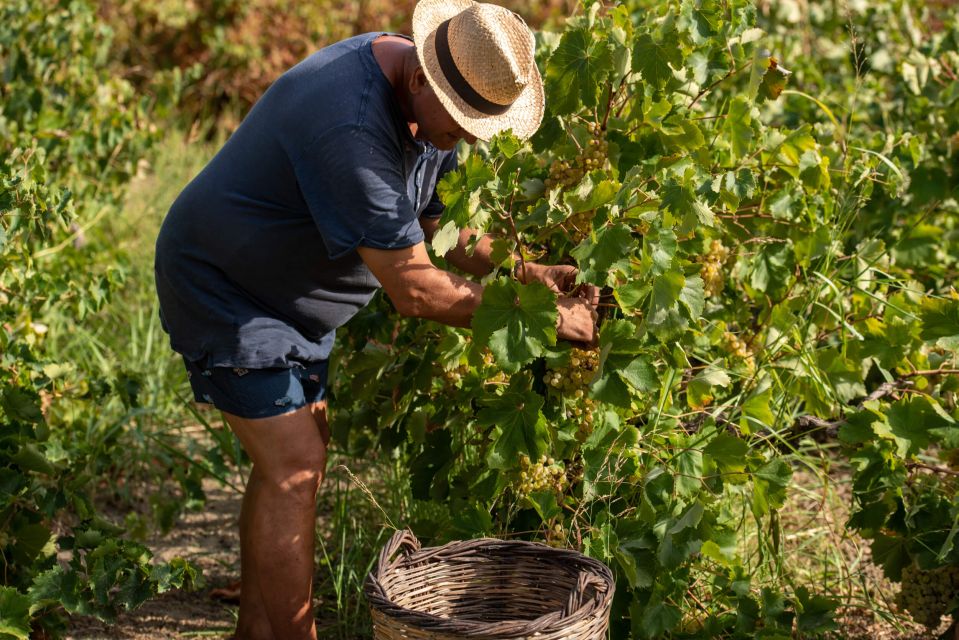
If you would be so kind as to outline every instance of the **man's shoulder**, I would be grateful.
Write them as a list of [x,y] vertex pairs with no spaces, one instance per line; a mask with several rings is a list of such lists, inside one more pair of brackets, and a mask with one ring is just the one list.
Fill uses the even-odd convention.
[[[372,48],[372,42],[382,35],[398,35],[386,32],[366,32],[328,45],[315,51],[282,74],[277,82],[292,84],[304,83],[321,85],[330,81],[349,81],[353,84],[362,79],[369,79],[378,71]],[[337,97],[335,94],[328,97]]]
[[371,32],[349,38],[320,49],[284,73],[270,89],[269,103],[273,112],[282,121],[274,123],[280,127],[312,132],[302,143],[312,142],[322,134],[343,133],[351,128],[358,130],[370,130],[381,136],[383,125],[394,126],[391,99],[388,82],[379,70],[370,45],[381,32]]

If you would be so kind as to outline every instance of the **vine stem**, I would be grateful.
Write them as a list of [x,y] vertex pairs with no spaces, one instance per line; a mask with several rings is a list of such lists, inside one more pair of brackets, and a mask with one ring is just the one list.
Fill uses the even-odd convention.
[[[528,285],[526,263],[523,248],[515,223],[512,213],[512,208],[516,193],[515,189],[511,193],[505,211],[517,249],[522,277],[522,282]],[[514,180],[518,178],[520,172],[518,168],[515,173]]]
[[724,75],[702,90],[695,96],[691,103],[687,106],[687,110],[691,110],[702,97],[722,82],[734,75],[750,67],[753,61],[749,61],[739,68],[733,68]]
[[959,374],[959,369],[933,369],[929,370],[919,370],[904,374],[902,374],[902,377],[906,377],[929,376],[938,375]]
[[959,471],[957,471],[944,467],[937,466],[915,461],[905,463],[908,468],[912,469],[919,468],[928,470],[938,474],[949,475],[959,477]]

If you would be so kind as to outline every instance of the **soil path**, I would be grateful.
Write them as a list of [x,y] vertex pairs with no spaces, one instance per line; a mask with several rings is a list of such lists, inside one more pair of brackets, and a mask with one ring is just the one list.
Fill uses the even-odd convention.
[[235,622],[236,605],[222,602],[211,597],[209,591],[227,586],[239,578],[239,550],[238,521],[241,497],[231,489],[221,487],[216,480],[206,479],[203,486],[208,499],[203,511],[184,513],[174,528],[165,536],[153,536],[145,542],[154,553],[157,561],[167,561],[176,556],[182,556],[203,570],[206,586],[203,590],[192,593],[177,591],[167,593],[147,602],[140,609],[122,614],[115,623],[103,623],[93,618],[77,617],[72,620],[68,639],[83,640],[106,639],[133,639],[137,640],[197,637],[208,638],[227,638],[232,634]]

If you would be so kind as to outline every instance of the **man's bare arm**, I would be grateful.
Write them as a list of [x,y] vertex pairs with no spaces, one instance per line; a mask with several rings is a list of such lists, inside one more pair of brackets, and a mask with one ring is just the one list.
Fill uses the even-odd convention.
[[[516,274],[519,280],[524,283],[536,281],[546,284],[557,294],[570,295],[585,298],[595,306],[599,303],[600,292],[598,288],[590,284],[576,285],[576,268],[570,265],[543,265],[533,262],[526,262],[525,269],[518,269]],[[465,272],[481,278],[491,272],[493,267],[490,257],[494,236],[488,234],[481,236],[471,254],[468,248],[471,240],[478,232],[471,229],[461,229],[459,233],[458,243],[444,256],[450,263]],[[430,242],[439,227],[439,218],[420,216],[420,223],[426,237],[426,241]]]
[[[470,229],[460,229],[457,244],[444,256],[450,263],[465,272],[478,277],[484,276],[491,272],[492,266],[490,255],[492,248],[492,237],[488,234],[480,238],[472,252],[468,251],[470,240],[477,235],[477,231]],[[431,242],[434,235],[439,227],[439,218],[421,216],[419,220],[424,232],[427,242]]]
[[[360,247],[356,250],[378,280],[398,311],[405,316],[426,318],[452,326],[470,327],[473,314],[481,302],[483,287],[452,273],[436,268],[432,263],[423,243],[402,249],[385,250]],[[560,297],[557,301],[559,316],[557,324],[558,338],[591,345],[596,343],[596,316],[593,304],[582,298],[570,298]]]

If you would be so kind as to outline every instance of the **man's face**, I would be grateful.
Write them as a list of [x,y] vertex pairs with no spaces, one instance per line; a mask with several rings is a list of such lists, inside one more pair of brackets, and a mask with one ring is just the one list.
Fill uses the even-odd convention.
[[445,109],[426,79],[422,69],[418,68],[414,74],[411,84],[411,91],[413,99],[413,112],[417,125],[416,139],[428,141],[437,148],[443,150],[452,150],[460,140],[464,140],[469,144],[476,143],[476,138],[464,130]]

